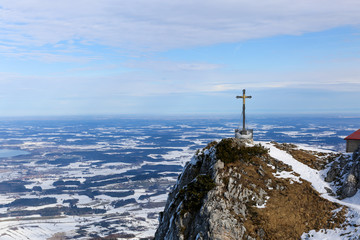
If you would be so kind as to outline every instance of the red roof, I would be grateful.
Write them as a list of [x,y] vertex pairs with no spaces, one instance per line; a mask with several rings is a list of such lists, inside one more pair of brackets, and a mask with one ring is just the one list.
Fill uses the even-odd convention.
[[360,129],[356,131],[345,138],[345,140],[360,140]]

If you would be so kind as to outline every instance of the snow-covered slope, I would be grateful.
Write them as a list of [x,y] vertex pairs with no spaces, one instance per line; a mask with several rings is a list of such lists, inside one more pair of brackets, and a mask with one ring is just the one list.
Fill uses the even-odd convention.
[[[270,156],[283,162],[291,166],[294,172],[300,175],[301,178],[311,183],[312,187],[324,198],[328,200],[342,205],[348,207],[347,219],[348,223],[346,227],[333,229],[334,230],[324,229],[317,231],[313,230],[306,234],[302,234],[302,239],[319,239],[323,240],[327,239],[331,240],[342,239],[359,239],[360,235],[360,226],[360,191],[355,196],[346,199],[340,200],[333,196],[327,189],[331,189],[335,190],[331,184],[325,181],[325,174],[330,169],[328,167],[320,171],[314,169],[296,160],[293,156],[286,152],[275,147],[274,144],[266,142],[261,142],[264,146],[268,148]],[[321,149],[312,149],[319,152],[324,151]]]

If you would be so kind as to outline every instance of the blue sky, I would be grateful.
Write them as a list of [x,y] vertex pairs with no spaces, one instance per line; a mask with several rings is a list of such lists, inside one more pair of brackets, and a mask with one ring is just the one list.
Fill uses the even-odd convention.
[[336,0],[299,1],[271,0],[264,2],[245,0],[184,1],[144,0],[123,1],[119,0],[74,0],[52,1],[38,0],[14,1],[0,0],[0,116],[131,114],[237,114],[242,103],[234,98],[245,88],[252,97],[247,108],[249,113],[285,114],[314,113],[359,114],[360,70],[360,1]]

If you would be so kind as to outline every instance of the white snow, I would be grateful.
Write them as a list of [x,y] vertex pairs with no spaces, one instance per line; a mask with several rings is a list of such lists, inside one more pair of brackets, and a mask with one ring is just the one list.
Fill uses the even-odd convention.
[[274,174],[273,175],[278,178],[287,178],[291,179],[290,183],[293,183],[293,181],[300,183],[302,183],[300,179],[300,177],[294,175],[294,172],[282,171],[280,172],[278,172]]
[[297,144],[298,148],[298,149],[302,149],[304,150],[320,152],[325,153],[331,153],[335,151],[329,150],[330,149],[334,147],[327,146],[329,147],[320,146],[316,146],[305,144]]
[[190,147],[183,147],[181,151],[177,150],[173,151],[170,151],[165,154],[162,154],[161,157],[166,160],[172,160],[173,163],[179,164],[182,166],[184,166],[187,161],[193,156],[194,152],[194,150],[190,150]]
[[[34,150],[42,148],[51,150],[56,147],[62,153],[66,153],[72,150],[122,150],[121,152],[113,151],[104,153],[109,155],[130,154],[132,150],[153,150],[160,149],[169,151],[158,153],[154,151],[149,152],[148,157],[157,161],[145,161],[137,165],[119,162],[104,163],[99,166],[95,166],[96,161],[84,161],[80,159],[76,162],[63,167],[59,167],[49,164],[37,164],[38,159],[32,159],[23,165],[37,171],[39,175],[33,176],[26,187],[31,188],[35,186],[41,186],[44,190],[53,188],[53,182],[59,179],[85,181],[85,177],[123,173],[129,170],[141,168],[144,164],[153,165],[184,165],[195,153],[194,147],[208,143],[209,139],[201,136],[211,134],[219,138],[214,140],[221,140],[224,136],[233,137],[233,132],[227,127],[205,127],[193,130],[194,127],[186,125],[178,125],[184,132],[179,136],[168,140],[173,142],[181,141],[191,143],[184,147],[174,146],[162,147],[155,144],[150,140],[162,138],[146,136],[147,129],[163,129],[169,132],[178,132],[173,126],[154,125],[145,126],[140,129],[128,129],[111,127],[107,128],[95,128],[105,136],[115,138],[113,142],[101,141],[93,142],[83,145],[77,145],[76,142],[91,137],[96,137],[92,130],[75,133],[64,131],[58,128],[47,128],[59,131],[48,133],[36,134],[26,138],[14,137],[0,140],[12,140],[23,141],[17,145],[2,145],[11,147],[15,146],[25,150]],[[0,239],[46,239],[58,232],[66,232],[70,236],[80,226],[87,226],[96,233],[102,230],[89,223],[100,222],[104,218],[114,214],[114,221],[118,218],[125,219],[132,226],[145,226],[144,231],[131,231],[119,225],[114,225],[121,231],[127,231],[136,235],[135,240],[144,237],[153,236],[158,223],[157,219],[148,218],[146,214],[162,212],[164,207],[156,208],[142,208],[137,204],[130,204],[114,209],[109,202],[118,199],[104,195],[99,195],[92,199],[84,195],[72,194],[47,195],[57,199],[56,205],[68,205],[61,202],[66,199],[79,199],[78,207],[106,207],[107,211],[106,215],[66,216],[50,218],[43,218],[39,216],[0,218]],[[294,182],[300,182],[304,179],[312,183],[313,187],[325,198],[349,207],[351,212],[347,216],[353,223],[360,224],[360,192],[351,198],[345,199],[341,201],[329,196],[324,187],[332,188],[323,179],[324,171],[317,171],[297,161],[290,155],[276,148],[271,143],[262,143],[270,149],[270,155],[292,166],[293,172],[284,171],[275,173],[275,177],[288,178]],[[275,128],[283,133],[295,138],[300,135],[304,135],[316,137],[335,136],[335,132],[324,129],[317,133],[311,133],[316,128],[309,128],[296,131],[293,126],[262,125],[256,133],[265,134],[269,130]],[[339,229],[316,232],[311,230],[308,237],[304,232],[303,239],[348,239],[348,235],[340,236],[350,231],[355,232],[350,226],[347,230]],[[134,194],[120,199],[134,198],[141,204],[166,201],[167,194],[156,195],[144,200],[137,200],[143,194],[153,194],[143,187],[139,186]],[[0,180],[13,179],[21,176],[21,167],[5,166],[0,168]],[[35,197],[26,192],[23,196],[9,195],[0,197],[0,204],[7,204],[20,197]],[[56,135],[66,135],[65,140],[59,147]],[[317,147],[301,145],[302,149],[320,151]],[[136,133],[141,136],[129,137],[119,133]],[[27,210],[54,206],[55,204],[37,207],[26,207]],[[176,177],[165,177],[161,180],[176,181]],[[13,128],[9,133],[16,135],[19,129]],[[266,202],[262,205],[258,205],[257,208],[266,208]],[[7,208],[1,208],[0,213],[6,212]],[[111,186],[107,186],[113,191],[119,191]],[[148,182],[159,181],[150,178]],[[130,215],[118,216],[125,212]],[[145,221],[138,220],[139,217],[145,218]],[[196,164],[196,159],[192,159],[192,163]],[[45,153],[41,156],[46,159]],[[296,177],[295,173],[301,175]],[[329,152],[329,150],[320,150]],[[251,127],[255,127],[254,123]]]
[[266,195],[266,199],[264,203],[265,204],[259,205],[257,203],[256,207],[259,208],[265,208],[266,206],[267,200],[271,197],[267,196]]
[[280,132],[274,132],[276,133],[280,133],[286,135],[288,135],[290,137],[295,138],[295,137],[308,135],[310,133],[306,133],[297,131],[282,131]]
[[327,193],[326,192],[325,187],[330,188],[330,184],[325,182],[322,178],[317,170],[313,169],[302,163],[296,160],[289,154],[275,147],[273,144],[269,143],[262,143],[265,147],[269,148],[270,152],[269,153],[272,157],[281,161],[288,165],[292,166],[294,172],[299,173],[300,177],[310,182],[314,188],[316,190],[321,194]]

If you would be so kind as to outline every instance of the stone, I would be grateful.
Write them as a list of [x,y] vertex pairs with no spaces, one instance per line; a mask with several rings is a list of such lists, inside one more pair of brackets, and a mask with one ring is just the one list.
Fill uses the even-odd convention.
[[261,227],[260,229],[256,229],[258,230],[256,231],[258,236],[261,238],[259,239],[265,239],[265,232]]
[[348,159],[346,159],[342,154],[339,159],[340,164],[340,168],[343,168],[347,165]]
[[331,167],[329,171],[328,171],[326,176],[324,180],[327,182],[331,182],[335,180],[336,178],[337,176],[338,178],[341,171],[339,167],[339,163],[338,162],[334,162]]
[[[254,239],[250,236],[245,236],[246,230],[242,224],[246,219],[246,215],[248,214],[247,203],[262,205],[266,200],[267,192],[263,189],[259,189],[254,184],[245,188],[239,181],[246,172],[241,169],[229,168],[224,172],[224,162],[216,158],[216,148],[213,146],[206,150],[199,151],[193,159],[195,159],[194,164],[186,164],[183,171],[176,184],[170,193],[155,236],[155,240],[178,240],[182,239],[191,240],[219,240]],[[184,188],[201,174],[210,175],[216,186],[208,192],[202,201],[201,207],[190,213],[184,213],[184,201],[181,197],[180,191]],[[230,143],[235,147],[244,146],[243,140],[233,138]],[[256,192],[250,189],[258,189]],[[260,231],[260,235],[265,234]],[[265,171],[261,168],[260,171]]]
[[343,198],[351,197],[355,195],[357,191],[357,181],[355,176],[351,173],[347,176],[347,178],[344,185],[343,185],[341,189],[341,193],[340,197]]
[[261,166],[257,169],[257,173],[261,176],[265,176],[263,168]]
[[356,151],[355,150],[352,156],[352,158],[354,161],[358,161],[360,157],[360,145]]

